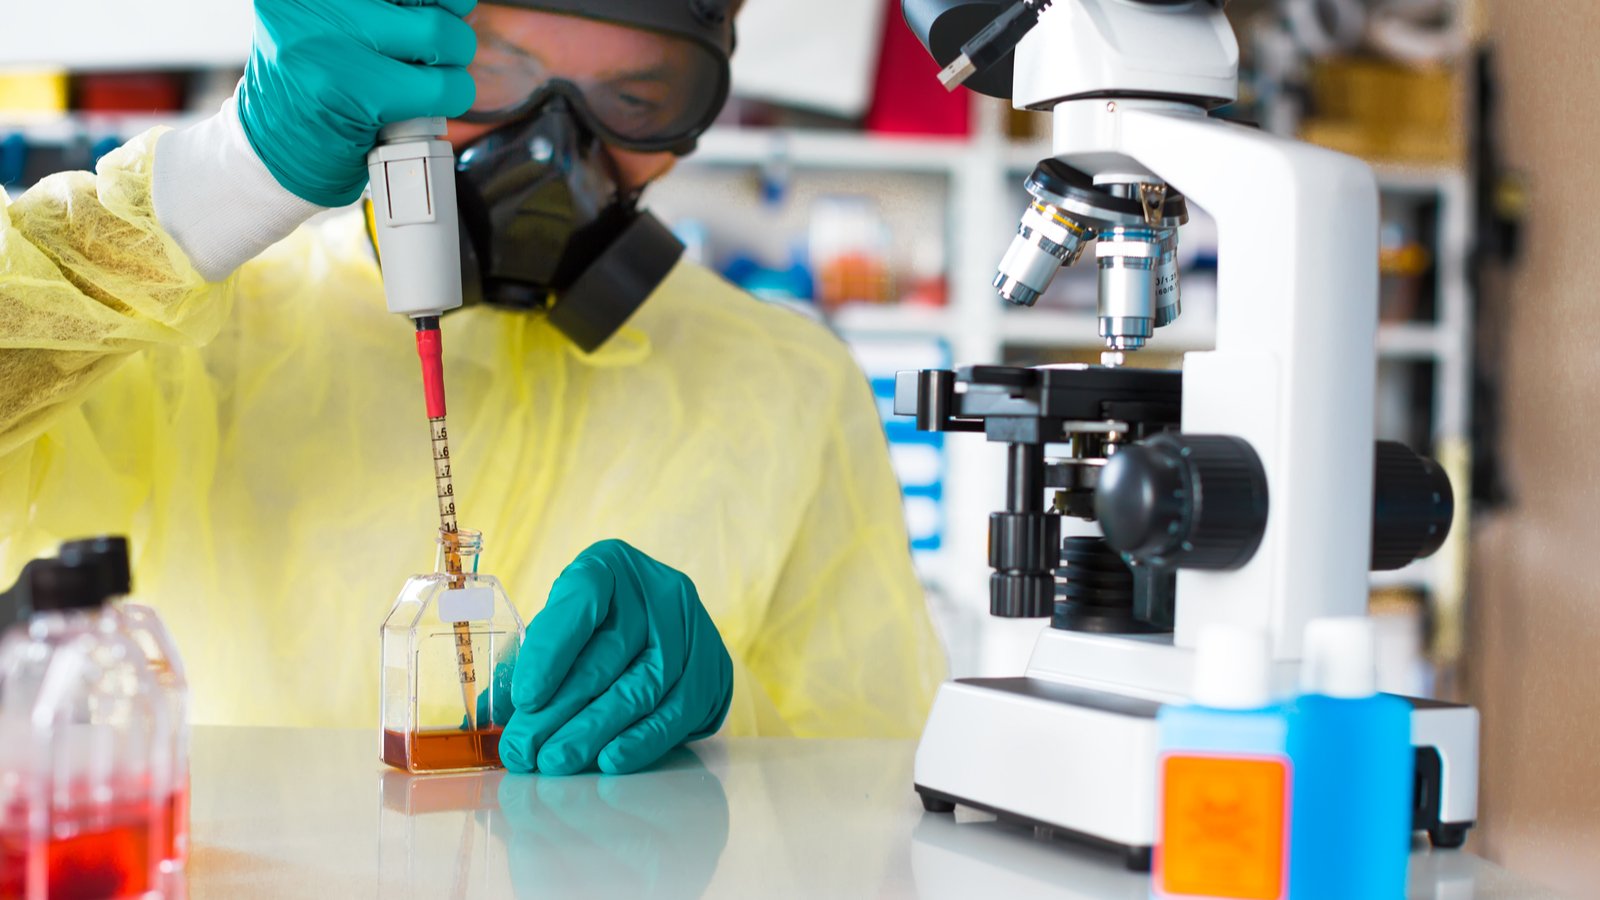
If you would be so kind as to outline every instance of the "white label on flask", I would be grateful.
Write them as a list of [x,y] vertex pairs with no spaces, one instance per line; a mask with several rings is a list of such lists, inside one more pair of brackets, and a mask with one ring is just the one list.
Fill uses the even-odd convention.
[[493,589],[488,587],[473,587],[469,588],[447,590],[439,597],[437,608],[440,619],[447,622],[478,621],[490,619],[494,611]]

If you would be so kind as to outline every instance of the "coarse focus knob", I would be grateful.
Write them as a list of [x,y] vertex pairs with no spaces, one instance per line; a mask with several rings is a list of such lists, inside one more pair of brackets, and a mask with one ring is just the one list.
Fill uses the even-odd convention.
[[1167,433],[1129,445],[1112,456],[1105,467],[1096,490],[1095,508],[1108,544],[1144,564],[1196,569],[1223,570],[1239,568],[1250,560],[1261,542],[1267,520],[1268,496],[1266,476],[1259,458],[1247,441],[1231,436],[1184,435]]
[[1060,516],[1052,513],[1009,513],[1003,512],[990,515],[989,565],[999,571],[1050,572],[1058,564],[1061,520]]
[[1374,491],[1371,569],[1377,571],[1398,569],[1436,552],[1448,536],[1454,512],[1453,489],[1448,477],[1436,461],[1417,454],[1402,444],[1380,440],[1375,447]]

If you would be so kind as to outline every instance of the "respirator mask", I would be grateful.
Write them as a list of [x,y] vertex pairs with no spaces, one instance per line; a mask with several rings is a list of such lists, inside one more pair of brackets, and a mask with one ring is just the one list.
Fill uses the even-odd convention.
[[543,1],[511,4],[612,22],[659,33],[660,58],[641,63],[641,69],[576,77],[554,75],[543,61],[497,30],[493,6],[482,6],[472,15],[480,49],[471,69],[478,87],[477,103],[462,119],[497,126],[460,151],[456,169],[465,303],[547,313],[552,323],[586,352],[599,348],[655,290],[681,257],[683,246],[659,220],[637,206],[641,189],[625,186],[608,149],[685,154],[715,118],[727,96],[732,27],[725,0],[582,2]]

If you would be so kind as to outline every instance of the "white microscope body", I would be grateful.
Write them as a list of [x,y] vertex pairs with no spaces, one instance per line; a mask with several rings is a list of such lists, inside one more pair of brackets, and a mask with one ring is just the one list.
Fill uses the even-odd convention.
[[[1220,237],[1215,351],[1186,354],[1182,374],[1181,432],[1243,438],[1260,458],[1271,506],[1258,548],[1245,565],[1228,571],[1178,570],[1174,632],[1161,635],[1105,635],[1045,627],[1021,678],[957,680],[941,687],[916,756],[915,784],[930,811],[961,803],[1119,848],[1132,868],[1145,868],[1156,836],[1156,711],[1160,704],[1188,701],[1196,636],[1207,623],[1227,623],[1264,629],[1272,640],[1276,686],[1284,697],[1293,694],[1305,625],[1314,618],[1366,614],[1372,525],[1378,198],[1373,172],[1357,159],[1208,116],[1208,109],[1236,100],[1238,47],[1220,5],[1206,0],[1056,0],[1014,51],[1014,107],[1052,111],[1054,157],[1103,185],[1171,187],[1214,217]],[[1442,770],[1434,772],[1439,822],[1464,828],[1475,819],[1477,715],[1473,709],[1423,703],[1413,715],[1414,743],[1437,748]]]

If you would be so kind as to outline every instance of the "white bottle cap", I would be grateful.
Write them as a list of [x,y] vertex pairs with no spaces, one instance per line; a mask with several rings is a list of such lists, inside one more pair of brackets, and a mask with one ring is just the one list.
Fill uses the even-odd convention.
[[1270,673],[1270,653],[1266,633],[1256,628],[1223,624],[1211,624],[1202,628],[1198,636],[1195,660],[1194,701],[1201,706],[1225,709],[1258,709],[1271,704]]
[[1376,692],[1376,636],[1373,624],[1367,617],[1337,617],[1315,619],[1306,628],[1301,676],[1301,689],[1303,693],[1355,699],[1373,696]]

